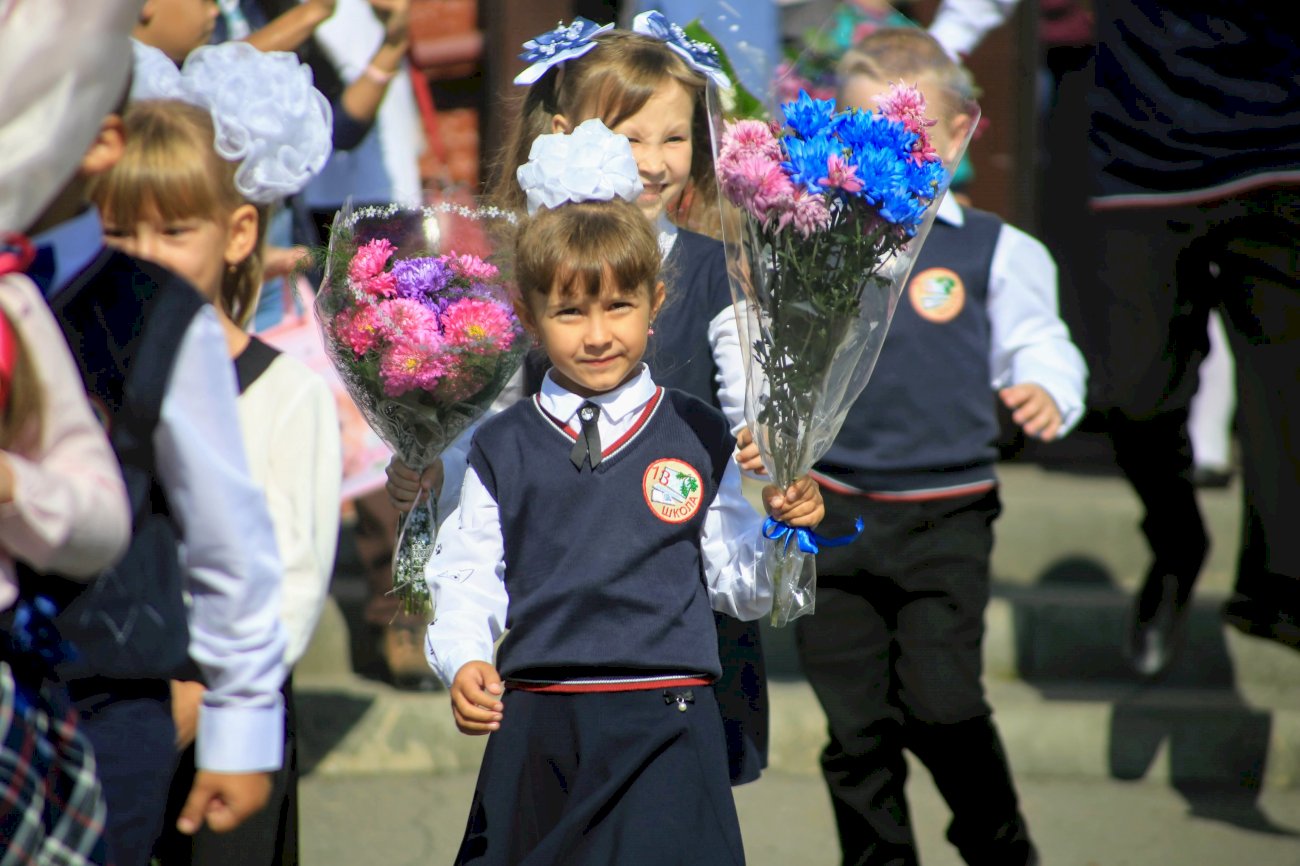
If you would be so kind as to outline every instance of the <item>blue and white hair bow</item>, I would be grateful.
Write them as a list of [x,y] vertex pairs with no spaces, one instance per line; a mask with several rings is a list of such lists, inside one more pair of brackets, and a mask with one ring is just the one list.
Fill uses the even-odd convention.
[[690,39],[679,25],[670,22],[659,10],[639,13],[633,20],[632,28],[634,32],[664,41],[670,49],[682,56],[691,67],[707,77],[723,90],[731,89],[731,81],[722,68],[717,50],[708,43]]
[[569,26],[560,22],[555,29],[542,34],[524,43],[524,51],[519,58],[532,64],[516,76],[514,83],[518,85],[530,85],[539,79],[552,67],[586,54],[597,45],[593,37],[614,28],[613,23],[602,26],[578,15]]

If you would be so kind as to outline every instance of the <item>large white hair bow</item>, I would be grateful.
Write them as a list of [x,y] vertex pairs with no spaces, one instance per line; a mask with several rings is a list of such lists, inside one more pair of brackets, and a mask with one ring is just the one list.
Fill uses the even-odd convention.
[[541,207],[554,208],[565,203],[595,200],[609,201],[617,196],[634,203],[644,189],[628,138],[609,130],[600,119],[593,118],[582,123],[570,134],[550,134],[537,137],[532,144],[528,163],[517,168],[517,178],[526,195],[529,215],[534,214]]
[[231,41],[194,50],[179,71],[159,50],[135,43],[135,73],[130,100],[177,99],[209,110],[215,130],[214,149],[223,159],[240,164],[235,176],[235,186],[247,200],[264,205],[297,193],[323,168],[332,150],[332,111],[328,100],[314,88],[310,68],[288,52],[263,52],[244,42]]

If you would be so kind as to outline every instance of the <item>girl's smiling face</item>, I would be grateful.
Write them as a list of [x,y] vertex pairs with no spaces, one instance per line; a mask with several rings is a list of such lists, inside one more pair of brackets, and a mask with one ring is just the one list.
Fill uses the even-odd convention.
[[629,291],[615,285],[607,273],[598,294],[587,293],[580,287],[555,286],[547,296],[533,295],[519,311],[522,320],[528,324],[553,364],[552,375],[560,385],[573,393],[588,397],[610,391],[632,378],[638,369],[646,349],[649,327],[664,299],[664,284],[659,282],[654,288],[640,287]]
[[[639,111],[612,127],[612,131],[628,137],[645,189],[636,204],[651,222],[656,221],[669,205],[681,195],[689,179],[693,153],[692,128],[694,101],[692,93],[678,81],[668,78],[660,84]],[[562,114],[553,118],[553,131],[571,133],[573,126]]]

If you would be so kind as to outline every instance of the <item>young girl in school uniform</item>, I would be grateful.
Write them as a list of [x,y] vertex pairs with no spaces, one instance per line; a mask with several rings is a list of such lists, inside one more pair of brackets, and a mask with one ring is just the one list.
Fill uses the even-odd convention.
[[[197,49],[182,75],[137,63],[137,99],[124,115],[127,145],[122,159],[96,183],[92,195],[102,213],[106,243],[169,268],[186,279],[215,306],[236,373],[240,427],[252,478],[266,497],[283,568],[281,619],[288,635],[284,661],[290,668],[303,655],[325,602],[337,542],[341,459],[338,421],[333,398],[326,383],[302,363],[275,350],[243,330],[257,306],[268,202],[302,187],[329,151],[329,112],[322,97],[305,83],[290,90],[292,123],[279,124],[279,139],[295,141],[299,162],[270,189],[252,180],[260,169],[256,158],[230,162],[213,149],[216,129],[228,131],[253,119],[230,113],[229,102],[202,105],[215,89],[238,88],[237,76],[250,76],[268,86],[302,74],[297,59],[288,54],[265,54],[235,43]],[[169,832],[157,851],[164,864],[240,862],[250,864],[282,862],[277,838],[296,849],[296,770],[291,686],[285,683],[287,726],[284,766],[273,779],[272,799],[266,808],[229,834],[201,833],[193,839]],[[173,704],[181,747],[192,744],[202,683],[174,681]],[[260,140],[253,153],[278,153],[277,124],[261,119],[256,127]],[[193,767],[192,749],[182,759],[173,793],[187,791]],[[192,101],[146,98],[150,93],[177,92]]]
[[[632,32],[599,27],[581,18],[527,43],[523,58],[533,63],[515,82],[528,85],[520,117],[503,152],[491,194],[498,205],[521,211],[525,199],[514,177],[539,135],[569,131],[592,117],[630,140],[644,189],[635,203],[655,232],[669,301],[661,312],[646,346],[645,360],[660,385],[686,392],[723,411],[733,433],[744,425],[745,373],[721,241],[675,226],[669,215],[688,194],[694,210],[706,211],[716,203],[716,181],[710,149],[705,94],[710,80],[726,85],[726,77],[710,54],[681,36],[659,13],[645,13],[636,17]],[[766,763],[767,741],[766,679],[757,623],[742,623],[720,612],[717,622],[724,674],[715,686],[728,735],[730,776],[735,784],[756,780]],[[415,474],[395,460],[390,467],[389,492],[399,507],[409,508],[420,486]],[[445,454],[441,466],[425,477],[446,470],[445,490],[455,495],[470,437],[465,437]],[[537,391],[546,362],[542,355],[530,356],[519,388],[504,394],[499,406]],[[554,47],[548,54],[533,47],[540,42]]]
[[[517,311],[552,362],[538,393],[489,419],[474,433],[459,506],[448,518],[426,572],[437,610],[425,646],[432,667],[450,688],[454,720],[465,734],[491,733],[458,862],[490,864],[743,863],[743,852],[730,789],[724,736],[710,684],[721,672],[711,608],[751,620],[770,609],[771,588],[756,569],[760,520],[743,497],[728,420],[702,400],[658,385],[644,361],[650,328],[664,305],[660,255],[652,228],[631,204],[643,191],[627,142],[593,119],[569,135],[541,137],[519,179],[530,196],[530,212],[516,239]],[[792,525],[813,526],[822,514],[816,483],[803,478],[785,492],[769,486],[763,493],[771,515]],[[581,192],[566,185],[566,163],[589,148],[606,155]],[[494,666],[492,644],[508,628]]]

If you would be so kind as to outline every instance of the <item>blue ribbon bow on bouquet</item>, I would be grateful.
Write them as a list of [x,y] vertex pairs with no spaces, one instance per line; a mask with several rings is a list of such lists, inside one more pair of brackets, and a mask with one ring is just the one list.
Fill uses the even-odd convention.
[[542,77],[550,68],[585,54],[597,45],[593,37],[614,28],[612,23],[602,26],[578,15],[569,25],[560,23],[552,30],[533,38],[523,44],[524,51],[518,57],[531,64],[514,79],[515,85],[530,85]]
[[[12,624],[7,636],[7,642],[14,655],[6,660],[11,662],[15,684],[14,708],[16,713],[21,714],[37,703],[37,695],[43,681],[59,663],[75,659],[76,653],[71,644],[62,638],[54,619],[58,611],[54,603],[47,597],[40,596],[30,601],[21,599],[14,609]],[[4,632],[0,632],[0,640],[6,639]]]
[[762,531],[765,538],[779,542],[784,540],[784,549],[788,550],[791,543],[796,543],[802,552],[814,555],[818,553],[822,547],[837,547],[846,545],[854,541],[862,533],[864,523],[861,517],[855,518],[855,532],[834,538],[828,538],[804,527],[795,527],[768,516],[764,523]]
[[659,10],[639,13],[633,20],[632,31],[664,41],[670,49],[682,56],[691,67],[707,77],[723,90],[731,89],[731,81],[723,70],[716,47],[708,43],[690,39],[680,26],[670,21]]

